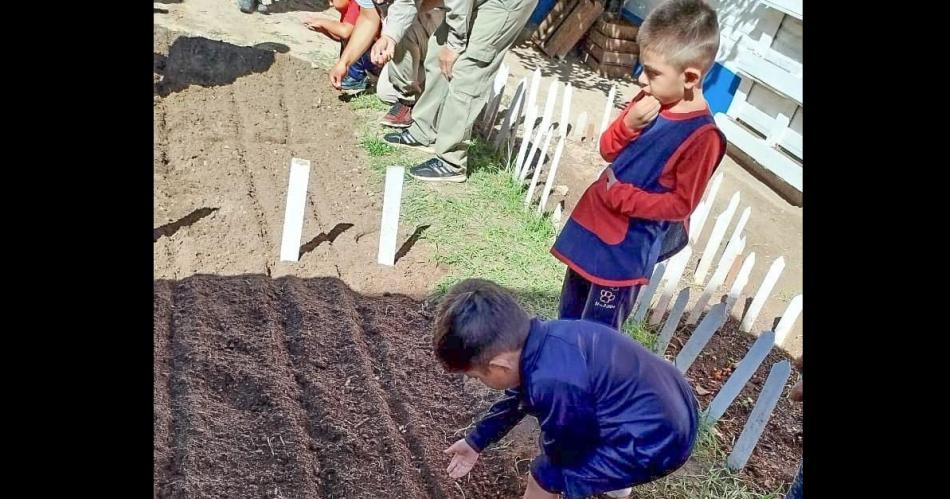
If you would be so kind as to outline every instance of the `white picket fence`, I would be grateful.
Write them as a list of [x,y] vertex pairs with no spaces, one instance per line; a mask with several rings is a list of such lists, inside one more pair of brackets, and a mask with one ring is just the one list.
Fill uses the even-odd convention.
[[[655,327],[666,317],[655,343],[655,352],[664,357],[672,337],[682,324],[690,296],[690,286],[702,287],[702,291],[690,310],[684,324],[690,326],[698,323],[672,363],[685,374],[704,348],[731,314],[742,320],[740,330],[750,333],[785,266],[785,258],[780,256],[771,262],[744,315],[741,307],[735,311],[739,297],[746,288],[751,272],[756,264],[755,252],[744,253],[746,248],[745,227],[752,214],[751,206],[742,210],[727,240],[725,236],[740,206],[741,197],[738,192],[733,194],[727,206],[714,217],[715,221],[690,278],[684,279],[685,274],[721,183],[722,173],[717,173],[710,183],[706,195],[693,214],[688,246],[669,260],[656,266],[649,285],[642,290],[633,308],[632,319],[641,322],[646,318],[647,310],[652,310],[647,323]],[[780,346],[802,312],[803,296],[799,294],[790,300],[776,327],[762,332],[708,406],[703,411],[703,419],[714,425],[729,408],[774,347]],[[746,464],[768,421],[792,371],[787,360],[772,365],[766,381],[726,464],[730,469],[737,470]],[[671,308],[669,303],[675,293],[677,297]]]
[[[597,144],[593,119],[586,110],[581,110],[572,121],[572,103],[573,89],[570,84],[564,85],[555,80],[550,82],[543,103],[539,102],[539,93],[542,77],[539,69],[519,81],[505,112],[503,119],[499,120],[501,104],[510,70],[502,63],[495,77],[488,100],[477,129],[496,152],[500,153],[514,180],[522,183],[526,188],[524,203],[526,211],[536,202],[536,213],[540,215],[549,212],[556,231],[560,226],[563,202],[549,208],[548,203],[555,184],[561,158],[568,141],[589,144]],[[616,88],[612,87],[601,120],[601,128],[610,120]],[[516,141],[520,145],[514,149]]]

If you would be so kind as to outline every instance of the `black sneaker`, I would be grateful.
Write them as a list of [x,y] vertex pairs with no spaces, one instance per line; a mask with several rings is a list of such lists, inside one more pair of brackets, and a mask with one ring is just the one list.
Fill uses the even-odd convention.
[[464,171],[457,171],[452,169],[439,158],[433,158],[425,162],[410,168],[409,172],[410,176],[418,180],[436,182],[465,182],[467,177]]
[[387,143],[398,146],[405,147],[410,147],[419,150],[431,153],[435,153],[433,149],[419,142],[410,134],[408,130],[402,130],[404,131],[385,134],[383,138]]

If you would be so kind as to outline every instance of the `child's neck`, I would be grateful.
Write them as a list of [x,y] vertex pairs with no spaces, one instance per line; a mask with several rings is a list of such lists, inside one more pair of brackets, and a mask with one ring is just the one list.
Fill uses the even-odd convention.
[[705,110],[708,106],[701,89],[694,89],[692,90],[687,90],[682,99],[668,106],[663,106],[665,111],[676,114],[688,113]]

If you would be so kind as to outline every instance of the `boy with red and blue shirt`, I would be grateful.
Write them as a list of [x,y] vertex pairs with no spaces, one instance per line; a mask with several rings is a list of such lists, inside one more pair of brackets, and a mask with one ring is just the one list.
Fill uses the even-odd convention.
[[642,88],[600,138],[601,155],[611,163],[582,196],[551,250],[552,254],[568,266],[561,294],[559,318],[595,320],[620,330],[642,285],[648,283],[655,265],[684,248],[688,241],[688,220],[700,200],[711,176],[725,154],[725,137],[716,126],[703,94],[702,81],[713,62],[719,45],[719,30],[715,12],[700,0],[669,0],[652,11],[637,32],[643,70],[639,78]]
[[[340,21],[334,21],[315,15],[307,16],[304,21],[305,26],[341,43],[341,52],[350,38],[359,17],[361,7],[356,0],[333,0],[333,5],[340,15]],[[378,75],[379,70],[371,60],[369,49],[362,56],[347,69],[347,73],[341,83],[341,90],[347,94],[354,95],[365,91],[369,83],[369,72]]]

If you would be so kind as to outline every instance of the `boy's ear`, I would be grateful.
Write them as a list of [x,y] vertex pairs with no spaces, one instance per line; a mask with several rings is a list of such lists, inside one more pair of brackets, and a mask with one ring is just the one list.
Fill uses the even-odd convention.
[[691,90],[701,86],[702,82],[702,72],[697,68],[691,67],[687,67],[683,73],[683,79],[685,88]]
[[489,361],[489,367],[493,366],[500,367],[505,369],[512,370],[516,369],[517,367],[513,361],[509,356],[502,354],[496,356]]

